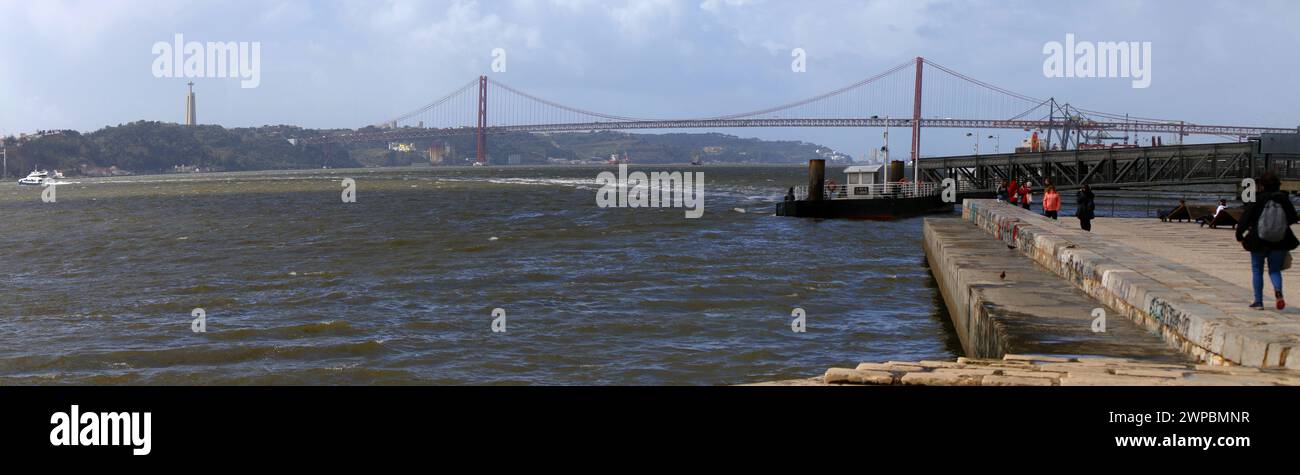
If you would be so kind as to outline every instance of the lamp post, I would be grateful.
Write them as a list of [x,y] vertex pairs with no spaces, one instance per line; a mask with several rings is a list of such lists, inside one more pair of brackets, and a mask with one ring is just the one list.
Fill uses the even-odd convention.
[[887,167],[889,164],[889,116],[885,116],[885,128],[883,136],[884,142],[882,149],[884,154],[884,158],[882,160],[882,164]]
[[986,138],[994,140],[995,146],[995,154],[1000,154],[1000,134],[997,135],[990,135]]

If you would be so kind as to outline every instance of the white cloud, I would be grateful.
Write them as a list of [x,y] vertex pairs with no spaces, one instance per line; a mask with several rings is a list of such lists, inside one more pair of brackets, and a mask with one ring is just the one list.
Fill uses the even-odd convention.
[[261,14],[260,21],[264,24],[283,27],[307,24],[315,20],[315,12],[310,2],[306,0],[285,0],[276,3]]
[[811,57],[851,56],[877,59],[904,56],[926,44],[922,29],[935,27],[945,17],[931,12],[935,0],[919,0],[902,2],[878,1],[759,2],[748,0],[706,0],[699,6],[714,22],[733,35],[741,44],[762,49],[773,55],[784,55],[796,47],[804,48]]
[[419,26],[411,33],[411,38],[417,41],[420,46],[445,48],[472,45],[491,47],[521,46],[527,48],[536,48],[540,42],[540,32],[538,28],[505,21],[497,14],[480,12],[478,2],[465,2],[457,1],[447,8],[436,21]]
[[705,0],[700,3],[700,8],[711,13],[718,13],[725,7],[736,7],[754,4],[754,0]]
[[607,15],[618,25],[619,29],[627,39],[636,40],[641,40],[659,33],[671,33],[677,29],[681,3],[674,0],[630,0],[622,6],[607,7]]
[[166,2],[143,9],[138,3],[125,0],[45,0],[33,2],[0,1],[0,18],[5,19],[4,27],[0,29],[0,38],[11,37],[5,41],[0,41],[0,53],[8,53],[7,48],[39,48],[44,55],[79,56],[108,44],[114,35],[131,26],[174,16],[183,5],[176,2]]

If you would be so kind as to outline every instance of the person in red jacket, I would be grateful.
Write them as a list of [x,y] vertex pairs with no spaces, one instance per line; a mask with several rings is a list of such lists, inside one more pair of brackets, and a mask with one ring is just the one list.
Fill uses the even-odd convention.
[[1043,199],[1042,204],[1044,215],[1054,220],[1058,219],[1058,213],[1060,209],[1060,196],[1056,189],[1053,185],[1047,186]]
[[1032,194],[1031,183],[1026,181],[1021,186],[1019,192],[1022,208],[1029,210],[1031,209]]
[[1016,179],[1012,177],[1008,184],[1008,188],[1009,204],[1015,205],[1019,203],[1019,186]]

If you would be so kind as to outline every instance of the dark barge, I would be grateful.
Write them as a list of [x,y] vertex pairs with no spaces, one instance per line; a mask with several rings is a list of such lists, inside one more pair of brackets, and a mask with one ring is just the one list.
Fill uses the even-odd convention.
[[785,200],[777,205],[776,214],[782,216],[833,219],[857,219],[888,220],[919,216],[927,214],[952,212],[955,200],[945,201],[939,184],[908,182],[902,178],[902,162],[894,162],[888,169],[883,165],[853,166],[845,170],[845,182],[841,184],[824,179],[825,161],[818,159],[809,161],[809,186],[796,189]]

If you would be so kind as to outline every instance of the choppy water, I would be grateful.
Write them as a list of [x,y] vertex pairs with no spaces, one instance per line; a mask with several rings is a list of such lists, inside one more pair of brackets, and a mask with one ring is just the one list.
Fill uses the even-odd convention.
[[[331,170],[64,180],[53,203],[41,203],[39,188],[0,184],[3,241],[0,250],[0,383],[181,384],[728,384],[812,376],[831,366],[869,360],[947,358],[958,352],[918,243],[921,220],[892,222],[822,221],[774,217],[772,211],[786,189],[806,179],[803,167],[691,167],[706,174],[705,215],[685,220],[682,209],[602,209],[595,206],[597,168],[516,167],[510,168]],[[794,306],[806,309],[808,331],[798,335],[789,329]],[[341,178],[357,181],[357,203],[341,203]],[[492,308],[506,309],[507,332],[491,332]],[[194,308],[206,310],[207,333],[191,332]]]

